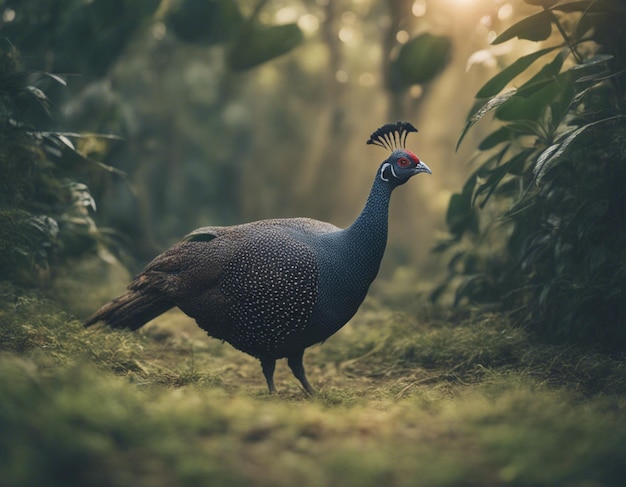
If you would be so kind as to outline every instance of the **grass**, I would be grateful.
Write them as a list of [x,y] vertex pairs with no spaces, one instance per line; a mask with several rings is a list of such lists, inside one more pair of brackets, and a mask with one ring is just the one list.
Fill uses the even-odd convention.
[[179,312],[169,312],[137,334],[103,328],[84,330],[77,320],[51,300],[1,284],[0,298],[0,484],[8,486],[294,486],[569,486],[619,486],[626,473],[626,377],[623,360],[588,351],[538,344],[498,315],[458,316],[421,306],[421,312],[394,311],[370,298],[353,321],[324,345],[309,348],[304,360],[311,380],[321,393],[311,401],[305,397],[283,361],[276,368],[277,396],[268,396],[257,361],[207,336]]

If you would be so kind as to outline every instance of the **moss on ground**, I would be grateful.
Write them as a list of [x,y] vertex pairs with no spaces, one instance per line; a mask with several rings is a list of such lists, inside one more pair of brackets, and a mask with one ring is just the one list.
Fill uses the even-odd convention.
[[276,379],[279,395],[268,396],[258,362],[207,336],[179,312],[169,312],[139,333],[114,331],[105,327],[84,330],[79,322],[48,299],[2,284],[0,288],[0,474],[2,485],[93,486],[355,486],[489,486],[494,485],[596,486],[619,485],[626,474],[626,404],[624,363],[616,358],[586,351],[537,344],[498,315],[485,315],[450,321],[449,315],[429,309],[419,319],[369,300],[355,320],[322,346],[311,347],[304,358],[313,384],[322,392],[312,401],[305,397],[283,362],[279,362]]

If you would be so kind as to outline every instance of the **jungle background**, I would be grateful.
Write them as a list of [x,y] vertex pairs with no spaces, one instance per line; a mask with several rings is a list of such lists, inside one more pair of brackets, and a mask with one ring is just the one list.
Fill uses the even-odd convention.
[[[0,0],[0,485],[317,485],[570,485],[589,486],[622,485],[625,472],[626,226],[625,5],[619,0],[551,0]],[[420,128],[407,143],[433,170],[395,191],[390,210],[390,237],[381,272],[361,310],[343,330],[304,355],[310,380],[321,393],[309,400],[280,363],[277,372],[278,395],[267,395],[258,362],[207,336],[178,311],[169,312],[135,333],[100,328],[84,330],[80,321],[119,292],[150,259],[194,228],[276,217],[307,216],[346,226],[359,214],[384,151],[364,144],[371,132],[386,122],[402,119]]]

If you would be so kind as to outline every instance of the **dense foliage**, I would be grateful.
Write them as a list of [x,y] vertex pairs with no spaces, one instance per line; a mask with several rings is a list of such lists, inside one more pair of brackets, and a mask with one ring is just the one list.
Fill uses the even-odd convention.
[[49,272],[50,262],[60,256],[74,254],[94,247],[99,236],[89,212],[96,207],[86,185],[80,180],[80,176],[90,164],[88,143],[94,136],[50,131],[52,103],[40,87],[50,83],[65,85],[65,81],[56,75],[29,71],[22,67],[17,50],[5,38],[0,45],[0,276],[26,283],[45,282]]
[[[593,0],[564,3],[527,1],[543,9],[517,23],[493,40],[495,45],[515,37],[537,42],[539,48],[503,69],[477,92],[477,103],[470,114],[462,136],[486,114],[494,114],[494,129],[481,142],[474,162],[478,165],[461,192],[452,196],[446,217],[452,238],[438,247],[452,253],[446,285],[457,284],[456,302],[466,299],[474,303],[499,304],[546,338],[598,343],[617,349],[626,346],[626,147],[626,32],[626,8],[621,1]],[[540,69],[530,73],[532,63],[553,56]],[[519,87],[505,90],[514,79]]]

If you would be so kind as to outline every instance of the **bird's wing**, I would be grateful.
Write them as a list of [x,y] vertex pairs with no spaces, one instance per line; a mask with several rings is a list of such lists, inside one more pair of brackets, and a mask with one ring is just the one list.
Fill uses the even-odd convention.
[[227,341],[237,348],[258,357],[268,355],[284,356],[281,348],[291,333],[304,329],[317,299],[318,268],[315,252],[306,244],[295,238],[292,226],[255,222],[231,227],[211,227],[194,231],[187,238],[161,254],[150,263],[131,285],[131,290],[160,295],[172,302],[188,315],[194,318],[210,335]]
[[207,290],[217,285],[225,264],[231,258],[232,250],[224,238],[217,238],[222,235],[212,227],[207,227],[192,232],[181,241],[159,255],[148,264],[142,273],[137,276],[128,288],[133,291],[154,292],[175,299],[182,295],[194,294],[201,290]]
[[207,242],[219,236],[220,232],[220,227],[203,227],[195,230],[186,235],[183,239],[183,241],[188,242],[199,241],[203,241]]

